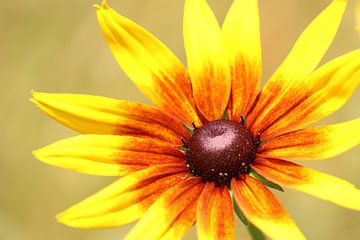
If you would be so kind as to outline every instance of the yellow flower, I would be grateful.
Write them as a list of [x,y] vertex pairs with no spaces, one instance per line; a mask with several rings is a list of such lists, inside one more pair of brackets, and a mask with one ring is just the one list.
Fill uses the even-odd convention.
[[346,122],[327,126],[304,128],[336,111],[349,99],[360,81],[360,50],[355,50],[316,68],[335,36],[347,3],[345,0],[335,0],[306,28],[285,60],[260,91],[261,61],[258,4],[256,0],[235,0],[221,28],[205,0],[185,0],[184,35],[188,69],[158,40],[145,30],[126,18],[118,14],[105,3],[96,7],[98,19],[104,36],[119,65],[152,102],[157,107],[150,107],[143,104],[88,95],[33,93],[33,102],[52,118],[83,134],[57,142],[34,152],[35,157],[49,164],[91,174],[109,176],[124,176],[103,190],[58,215],[59,221],[69,226],[83,228],[103,228],[119,226],[140,219],[125,239],[180,239],[196,221],[199,239],[234,239],[234,213],[231,193],[247,220],[273,239],[296,240],[305,238],[289,215],[264,184],[270,184],[266,180],[313,195],[351,209],[360,210],[360,191],[348,182],[287,161],[329,158],[358,145],[360,141],[360,118]]

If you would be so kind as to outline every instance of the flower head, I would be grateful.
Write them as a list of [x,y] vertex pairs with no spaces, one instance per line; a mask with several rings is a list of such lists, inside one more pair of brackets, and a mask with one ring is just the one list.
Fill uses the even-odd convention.
[[150,107],[143,104],[88,95],[33,93],[33,102],[49,116],[83,134],[54,143],[33,153],[36,157],[49,164],[91,174],[109,176],[124,176],[108,187],[60,214],[57,219],[66,225],[83,228],[103,228],[119,226],[139,220],[126,239],[180,239],[196,221],[199,239],[234,239],[234,208],[240,208],[247,221],[259,228],[272,239],[306,239],[286,211],[266,186],[282,189],[278,184],[304,192],[354,210],[360,210],[360,191],[348,182],[326,174],[312,170],[286,160],[316,160],[332,157],[360,144],[360,118],[346,122],[327,126],[307,127],[339,109],[350,97],[360,82],[360,50],[355,50],[316,68],[334,38],[346,6],[346,0],[335,0],[306,28],[285,60],[260,91],[261,61],[258,4],[256,0],[234,0],[221,28],[205,0],[185,0],[184,37],[187,59],[187,68],[158,40],[148,32],[128,19],[118,14],[105,3],[96,7],[98,19],[104,36],[119,65],[156,107]]

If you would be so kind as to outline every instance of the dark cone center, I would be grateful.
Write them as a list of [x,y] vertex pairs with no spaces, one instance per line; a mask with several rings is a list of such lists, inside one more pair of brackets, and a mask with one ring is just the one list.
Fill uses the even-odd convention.
[[252,133],[242,123],[226,120],[219,120],[210,122],[199,128],[197,128],[187,144],[186,158],[189,169],[193,175],[200,176],[209,182],[216,182],[220,183],[227,182],[233,177],[235,177],[242,173],[248,173],[250,170],[250,165],[256,156],[256,141],[253,137]]

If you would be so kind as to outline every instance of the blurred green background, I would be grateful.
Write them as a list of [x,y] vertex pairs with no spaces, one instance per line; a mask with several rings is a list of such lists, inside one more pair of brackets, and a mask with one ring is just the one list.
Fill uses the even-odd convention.
[[[138,101],[148,102],[118,67],[100,33],[93,7],[94,1],[82,1],[15,0],[0,2],[0,78],[1,82],[0,107],[1,144],[0,149],[0,239],[9,240],[122,239],[133,224],[110,230],[82,230],[70,228],[57,223],[54,217],[57,213],[95,192],[114,180],[110,178],[85,175],[45,165],[38,161],[31,155],[31,151],[63,138],[76,135],[76,133],[51,120],[37,109],[29,100],[31,89],[49,92],[84,93]],[[264,82],[281,62],[303,29],[330,1],[326,0],[294,0],[290,1],[278,0],[263,0],[260,4],[261,26],[264,66]],[[308,238],[317,240],[360,239],[360,212],[352,211],[287,189],[284,194],[277,194],[285,206]],[[109,4],[118,11],[148,29],[164,42],[185,62],[182,33],[183,0],[108,0]],[[360,187],[360,149],[358,147],[331,160],[314,162],[303,162],[303,164],[348,180]],[[360,46],[360,36],[355,30],[355,2],[351,0],[339,32],[323,62]],[[321,124],[346,121],[360,116],[360,95],[358,89],[351,100],[340,110],[325,120]],[[209,2],[221,22],[233,0],[210,0]],[[237,239],[248,239],[245,229],[237,222]],[[196,239],[196,233],[192,228],[186,239]]]

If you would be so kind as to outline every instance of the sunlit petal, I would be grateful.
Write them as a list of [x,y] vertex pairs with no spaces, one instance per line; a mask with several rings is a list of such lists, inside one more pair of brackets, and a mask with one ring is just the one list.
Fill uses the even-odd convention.
[[204,186],[200,178],[190,178],[176,185],[161,195],[158,199],[149,209],[146,213],[125,238],[125,240],[146,239],[158,239],[168,231],[170,231],[173,224],[180,215],[192,205],[195,204]]
[[141,171],[131,174],[116,181],[114,183],[58,215],[58,220],[63,223],[69,226],[81,228],[105,228],[123,225],[136,220],[143,216],[145,212],[158,197],[165,191],[185,179],[188,175],[184,166],[171,164],[169,165],[153,166]]
[[360,189],[358,189],[352,184],[346,181],[299,165],[286,161],[275,159],[264,159],[260,158],[255,161],[253,167],[261,174],[268,179],[284,186],[298,190],[309,194],[324,200],[330,201],[341,206],[356,210],[360,210]]
[[197,210],[197,224],[198,238],[201,240],[216,240],[220,239],[229,240],[235,239],[234,227],[234,216],[231,199],[229,193],[228,189],[224,186],[216,187],[214,183],[207,183],[198,201]]
[[288,133],[275,138],[265,143],[258,151],[258,155],[262,157],[299,160],[313,160],[329,158],[346,151],[360,143],[360,118],[358,118],[347,122],[324,126],[310,128]]
[[236,201],[247,219],[272,239],[281,240],[304,240],[305,238],[286,211],[269,190],[261,183],[257,180],[247,175],[242,175],[242,179],[236,180],[234,177],[230,184]]
[[33,97],[32,101],[42,110],[51,117],[64,125],[82,133],[91,134],[140,135],[144,136],[149,136],[165,140],[171,142],[181,144],[180,136],[186,138],[190,137],[188,133],[181,124],[161,111],[147,106],[143,104],[97,96],[74,94],[51,94],[47,93],[33,92]]
[[222,29],[222,33],[224,37],[225,45],[232,74],[232,81],[230,108],[230,118],[237,121],[240,120],[241,115],[245,117],[255,99],[259,86],[262,72],[261,67],[261,53],[260,30],[258,6],[258,0],[235,0],[226,16]]
[[308,26],[298,39],[290,53],[275,73],[265,85],[258,98],[256,105],[247,118],[248,123],[254,133],[261,132],[267,127],[268,122],[263,120],[265,116],[273,113],[273,108],[282,104],[282,99],[286,93],[290,92],[296,86],[302,83],[313,71],[317,66],[330,45],[336,33],[341,21],[347,2],[346,0],[333,0],[331,4]]
[[121,176],[140,169],[146,168],[153,165],[173,163],[180,163],[184,164],[184,154],[178,150],[176,145],[145,137],[120,136],[112,135],[80,135],[59,141],[36,151],[33,154],[42,161],[48,164],[88,174],[112,176]]
[[229,100],[231,83],[230,78],[230,68],[224,53],[220,28],[215,16],[205,0],[186,0],[184,14],[184,41],[187,58],[189,72],[196,104],[199,110],[207,120],[216,120],[222,117]]
[[98,19],[102,32],[108,44],[118,63],[124,71],[143,93],[160,109],[169,113],[178,119],[188,124],[194,121],[200,125],[200,121],[195,110],[190,83],[187,71],[183,65],[177,58],[166,46],[147,31],[135,23],[116,12],[104,2],[101,6],[96,7]]
[[267,126],[261,133],[264,139],[270,138],[285,132],[302,128],[329,115],[343,106],[352,95],[355,90],[360,83],[360,50],[356,50],[333,60],[321,67],[309,76],[309,78],[298,85],[293,87],[292,90],[285,94],[279,104],[273,108],[271,114],[266,115],[263,120]]

